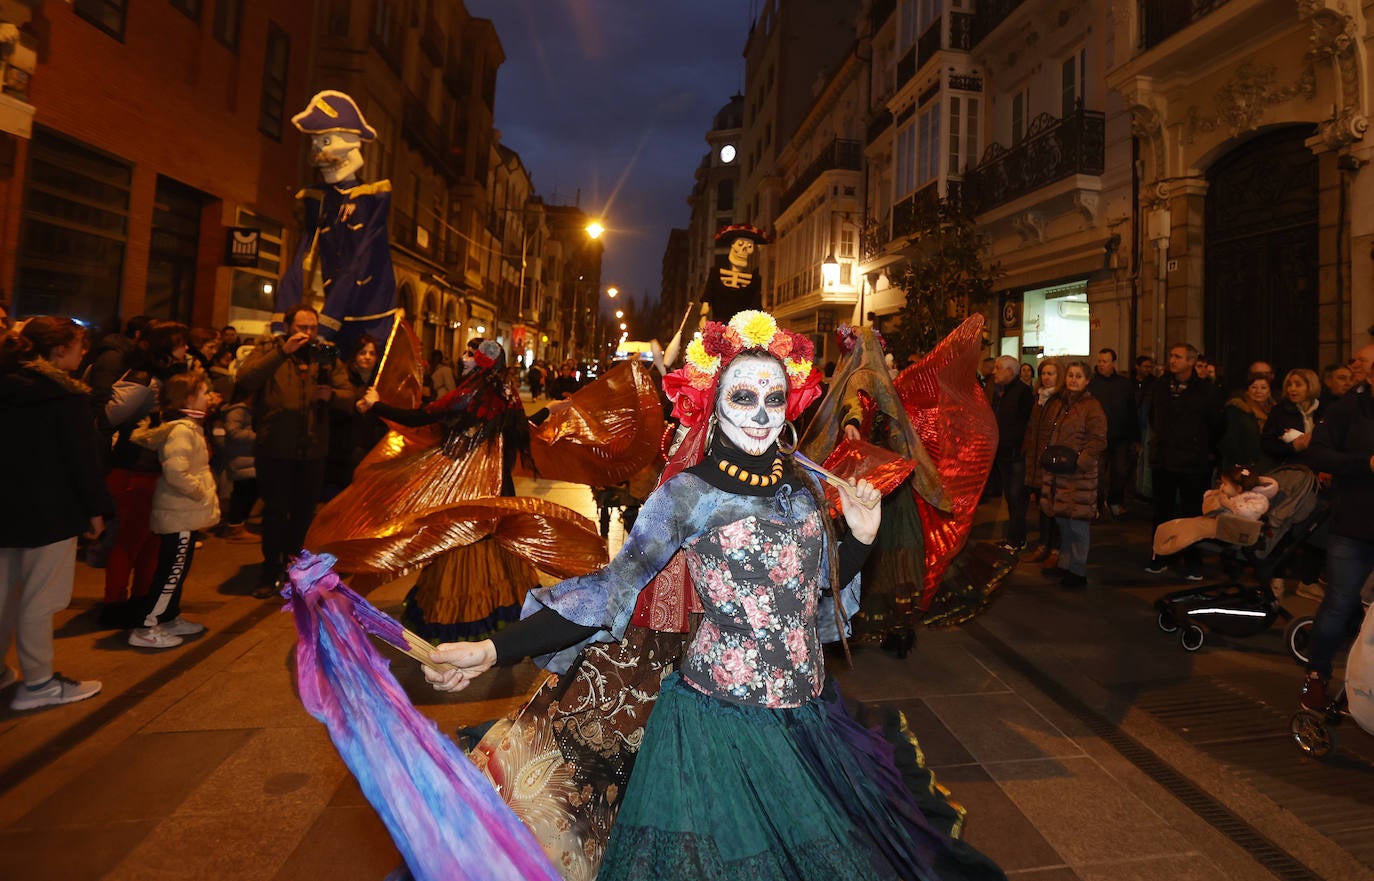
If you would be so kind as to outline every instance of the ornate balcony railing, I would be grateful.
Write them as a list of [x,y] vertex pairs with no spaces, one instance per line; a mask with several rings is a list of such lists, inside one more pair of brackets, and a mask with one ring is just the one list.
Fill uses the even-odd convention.
[[1103,171],[1105,154],[1105,114],[1081,109],[1061,119],[1045,113],[1032,120],[1021,143],[1010,150],[997,143],[990,144],[977,167],[963,176],[963,198],[968,208],[975,213],[983,212],[1074,174],[1100,175]]
[[971,38],[971,45],[976,45],[987,36],[1018,7],[1023,4],[1026,0],[979,0],[977,10],[973,15]]
[[972,39],[974,18],[973,13],[951,12],[949,16],[948,31],[946,32],[944,18],[937,18],[918,39],[916,47],[917,56],[912,74],[923,68],[942,49],[969,51],[974,43]]
[[1225,4],[1228,0],[1139,0],[1138,6],[1140,22],[1139,36],[1141,49],[1149,49]]
[[939,203],[938,180],[933,180],[906,198],[896,203],[892,208],[891,239],[903,238],[933,229],[939,223]]
[[853,140],[837,139],[826,147],[805,171],[797,177],[795,181],[782,197],[780,204],[781,210],[785,210],[824,172],[837,169],[859,171],[862,166],[862,146],[859,141]]

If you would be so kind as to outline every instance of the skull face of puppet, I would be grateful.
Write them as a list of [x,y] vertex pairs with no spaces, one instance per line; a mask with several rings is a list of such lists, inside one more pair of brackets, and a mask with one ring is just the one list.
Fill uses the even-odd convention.
[[358,135],[347,132],[330,132],[311,136],[312,162],[320,171],[325,180],[332,185],[355,178],[364,163],[360,149],[361,139]]
[[785,420],[788,390],[785,372],[779,362],[768,356],[740,355],[726,368],[720,380],[716,413],[720,428],[727,439],[746,454],[761,455],[776,441]]
[[744,237],[739,237],[732,242],[728,255],[728,260],[731,265],[738,268],[744,268],[748,266],[750,256],[754,253],[756,245],[751,239]]

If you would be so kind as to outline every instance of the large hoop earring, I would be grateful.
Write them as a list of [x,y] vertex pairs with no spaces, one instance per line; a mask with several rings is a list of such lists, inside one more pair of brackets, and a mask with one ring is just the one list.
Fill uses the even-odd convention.
[[703,454],[709,453],[714,437],[717,421],[715,414],[713,412],[708,421],[704,441]]
[[781,432],[777,441],[778,451],[784,455],[790,455],[796,450],[798,443],[798,437],[796,429],[792,422],[788,421],[784,423],[784,427],[790,430],[792,438],[790,445],[784,446],[781,440]]

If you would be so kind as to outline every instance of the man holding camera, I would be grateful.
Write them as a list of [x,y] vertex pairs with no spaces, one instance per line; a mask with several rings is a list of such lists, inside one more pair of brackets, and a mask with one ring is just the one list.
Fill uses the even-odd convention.
[[300,551],[321,493],[329,441],[329,408],[351,412],[355,399],[345,366],[332,343],[318,340],[319,314],[309,306],[297,305],[284,310],[285,335],[261,343],[245,361],[237,373],[237,389],[251,393],[256,436],[255,461],[259,491],[263,501],[263,566],[255,597],[269,598],[277,593],[291,557]]

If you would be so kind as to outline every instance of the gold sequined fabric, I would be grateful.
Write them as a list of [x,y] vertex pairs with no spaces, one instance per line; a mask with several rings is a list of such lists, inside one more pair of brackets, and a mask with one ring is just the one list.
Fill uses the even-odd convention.
[[531,454],[540,477],[599,486],[605,486],[626,481],[658,458],[665,423],[658,391],[648,369],[639,361],[624,361],[612,368],[605,376],[571,396],[571,408],[552,416],[531,432]]

